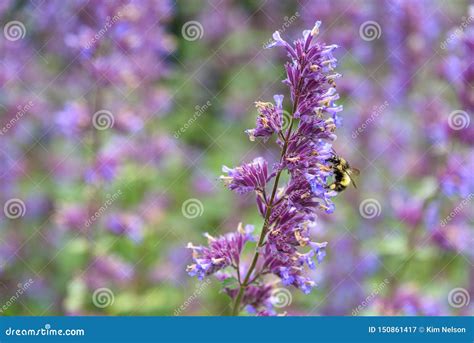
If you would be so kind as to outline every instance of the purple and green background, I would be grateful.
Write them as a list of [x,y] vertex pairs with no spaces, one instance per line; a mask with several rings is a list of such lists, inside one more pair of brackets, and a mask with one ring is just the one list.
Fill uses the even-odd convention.
[[339,61],[338,89],[341,96],[343,125],[334,144],[336,151],[361,171],[356,180],[358,189],[351,187],[335,200],[336,210],[332,215],[321,214],[312,235],[328,243],[326,260],[313,273],[318,285],[309,296],[292,289],[274,297],[280,312],[298,316],[321,315],[473,315],[474,282],[474,10],[470,1],[363,0],[335,1],[187,1],[9,0],[0,2],[0,313],[6,315],[229,315],[229,300],[212,277],[200,282],[187,276],[185,268],[192,261],[186,243],[203,241],[203,232],[217,235],[235,230],[240,221],[262,226],[251,195],[239,197],[226,190],[218,179],[222,165],[239,165],[261,155],[274,161],[280,152],[273,143],[249,142],[243,131],[254,126],[257,100],[269,101],[274,94],[284,92],[284,55],[281,51],[264,49],[276,29],[290,40],[321,19],[321,40],[341,46],[335,53]]

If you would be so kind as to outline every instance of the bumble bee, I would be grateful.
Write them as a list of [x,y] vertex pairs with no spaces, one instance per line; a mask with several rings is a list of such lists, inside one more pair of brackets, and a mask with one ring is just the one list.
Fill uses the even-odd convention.
[[355,188],[357,188],[356,184],[351,176],[352,175],[358,175],[361,173],[358,169],[351,167],[349,163],[344,159],[333,152],[333,156],[326,160],[331,163],[334,175],[334,181],[327,186],[328,189],[336,191],[341,192],[347,188],[350,185],[351,181]]

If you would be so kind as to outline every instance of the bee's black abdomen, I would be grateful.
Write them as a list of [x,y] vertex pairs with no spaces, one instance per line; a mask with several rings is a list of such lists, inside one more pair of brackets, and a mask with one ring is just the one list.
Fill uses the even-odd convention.
[[340,192],[346,189],[347,188],[346,186],[339,183],[336,183],[335,186],[335,191]]

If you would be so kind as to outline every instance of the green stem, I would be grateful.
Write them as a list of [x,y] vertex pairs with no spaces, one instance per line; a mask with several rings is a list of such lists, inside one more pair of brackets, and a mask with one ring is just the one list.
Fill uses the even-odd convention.
[[[259,250],[263,245],[264,241],[269,225],[269,221],[273,204],[275,198],[278,185],[282,170],[279,170],[276,176],[271,195],[269,202],[266,209],[265,217],[262,229],[255,253],[248,271],[247,272],[243,282],[240,285],[239,291],[236,298],[233,308],[232,313],[233,316],[237,316],[239,312],[240,308],[240,304],[245,290],[249,284],[249,280],[256,266],[259,256]],[[281,156],[281,160],[283,159],[286,153],[288,146],[288,141],[292,130],[293,124],[293,119],[292,117],[290,125],[285,141]]]
[[[244,279],[243,283],[240,283],[239,291],[234,304],[232,312],[232,316],[237,316],[240,310],[240,306],[244,291],[250,283],[249,282],[251,276],[256,266],[259,256],[259,251],[262,246],[269,227],[269,221],[272,209],[274,205],[274,201],[280,177],[283,170],[281,168],[276,175],[270,199],[267,205],[263,226],[255,252],[253,259]],[[280,158],[281,163],[285,157],[287,151],[289,139],[290,138],[294,122],[294,118],[293,116],[297,109],[301,84],[301,78],[298,82],[296,89],[295,102],[294,100],[290,125],[284,140],[284,144]],[[251,282],[254,282],[258,277],[254,277]],[[283,136],[280,131],[279,135]]]

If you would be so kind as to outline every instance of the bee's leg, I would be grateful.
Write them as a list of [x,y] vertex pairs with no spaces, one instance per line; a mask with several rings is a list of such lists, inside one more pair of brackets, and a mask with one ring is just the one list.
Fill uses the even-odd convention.
[[337,192],[341,192],[347,188],[346,186],[338,182],[334,182],[326,187],[326,188]]
[[327,186],[327,190],[328,189],[338,192],[341,192],[347,188],[346,186],[338,182],[335,182]]
[[341,192],[345,190],[346,188],[346,186],[342,184],[341,185],[340,183],[336,185],[335,189],[337,192]]

